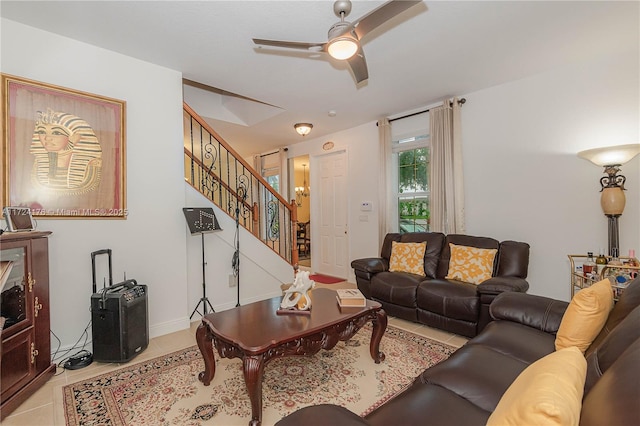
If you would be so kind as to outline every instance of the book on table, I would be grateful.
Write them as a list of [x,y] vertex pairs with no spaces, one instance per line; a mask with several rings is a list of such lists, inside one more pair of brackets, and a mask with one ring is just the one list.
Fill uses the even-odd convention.
[[362,293],[357,289],[336,289],[337,295],[337,299],[340,306],[345,307],[362,307],[366,306],[366,299]]

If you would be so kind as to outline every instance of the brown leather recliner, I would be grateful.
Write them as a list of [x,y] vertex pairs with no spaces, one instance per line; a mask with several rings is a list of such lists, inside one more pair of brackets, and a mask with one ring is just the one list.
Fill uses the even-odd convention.
[[[435,232],[423,232],[419,233],[391,233],[386,235],[379,258],[366,258],[352,261],[358,287],[366,297],[381,302],[385,311],[390,315],[407,320],[420,323],[469,337],[477,335],[491,320],[489,313],[489,305],[497,295],[505,291],[526,292],[529,286],[526,280],[529,260],[529,245],[523,242],[509,241],[500,242],[491,238],[454,234],[446,235]],[[450,256],[450,244],[498,250],[494,263],[492,278],[478,285],[443,278],[448,272]],[[402,272],[389,272],[389,263],[393,241],[402,242],[427,242],[424,260],[425,277]]]
[[[485,425],[506,390],[526,367],[555,350],[555,337],[568,303],[544,297],[512,292],[500,294],[491,305],[491,314],[494,319],[481,333],[455,352],[450,358],[424,371],[410,387],[363,418],[342,407],[328,404],[308,407],[297,411],[279,421],[276,426],[304,425],[310,426],[330,424],[334,426],[367,425],[371,426],[404,425],[463,426]],[[640,326],[640,278],[636,278],[628,287],[609,315],[607,322],[586,352],[587,370],[579,426],[594,426],[605,425],[628,426],[640,424],[640,410],[637,405],[640,391]]]

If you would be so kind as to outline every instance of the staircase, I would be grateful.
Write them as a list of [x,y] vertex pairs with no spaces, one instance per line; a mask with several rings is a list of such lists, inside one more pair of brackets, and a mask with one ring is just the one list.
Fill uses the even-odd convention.
[[298,265],[298,256],[296,240],[297,210],[296,202],[288,202],[279,194],[219,135],[187,104],[183,102],[185,180],[192,186],[235,220],[257,238],[292,265]]

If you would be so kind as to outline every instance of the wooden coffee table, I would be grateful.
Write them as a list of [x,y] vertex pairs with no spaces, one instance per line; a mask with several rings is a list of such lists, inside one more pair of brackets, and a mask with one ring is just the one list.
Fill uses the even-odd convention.
[[281,315],[276,314],[281,301],[281,297],[274,298],[238,307],[225,311],[212,313],[204,316],[196,334],[197,342],[204,359],[205,369],[199,375],[199,380],[207,387],[215,376],[214,345],[220,357],[242,359],[244,377],[251,403],[252,411],[251,426],[260,425],[262,417],[262,379],[265,364],[272,359],[292,355],[313,355],[321,349],[332,349],[340,340],[345,341],[355,335],[368,321],[372,321],[373,329],[370,345],[370,353],[376,364],[384,360],[385,356],[378,348],[387,325],[387,317],[380,303],[367,300],[367,307],[351,308],[340,308],[336,299],[336,291],[324,288],[319,288],[312,291],[312,307],[310,315],[291,314]]

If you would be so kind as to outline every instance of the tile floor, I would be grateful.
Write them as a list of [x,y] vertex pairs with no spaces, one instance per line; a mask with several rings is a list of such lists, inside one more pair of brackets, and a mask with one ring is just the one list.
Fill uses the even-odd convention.
[[[96,362],[87,367],[79,370],[70,370],[58,369],[56,375],[19,407],[9,416],[2,421],[2,426],[50,426],[63,424],[61,401],[56,401],[54,407],[54,394],[59,387],[120,368],[128,364],[105,364]],[[151,339],[147,349],[130,362],[136,363],[173,352],[196,344],[195,337],[195,330],[200,322],[192,322],[190,329],[177,332]],[[468,339],[451,333],[395,318],[389,317],[389,324],[456,347],[462,346]],[[352,287],[356,285],[345,282],[327,286],[334,289]]]

